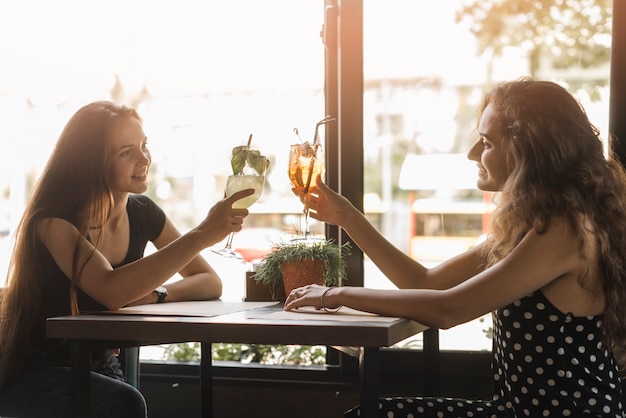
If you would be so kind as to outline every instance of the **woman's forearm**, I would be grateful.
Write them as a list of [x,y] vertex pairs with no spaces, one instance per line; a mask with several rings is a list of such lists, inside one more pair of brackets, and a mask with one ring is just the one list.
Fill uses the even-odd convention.
[[356,213],[351,214],[347,216],[345,222],[342,226],[344,230],[361,250],[365,253],[369,255],[371,259],[382,272],[399,288],[408,288],[423,287],[425,283],[422,283],[425,278],[426,269],[420,264],[401,251],[387,240],[371,223],[361,212],[355,210]]
[[203,241],[193,230],[178,238],[156,252],[152,254],[116,269],[111,270],[105,275],[89,275],[89,264],[83,272],[79,283],[84,290],[110,309],[117,309],[130,303],[144,296],[176,274],[205,248]]

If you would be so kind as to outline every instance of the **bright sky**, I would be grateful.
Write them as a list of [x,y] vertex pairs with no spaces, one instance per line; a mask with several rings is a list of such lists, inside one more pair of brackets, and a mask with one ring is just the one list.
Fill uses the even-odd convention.
[[[124,82],[138,86],[147,83],[151,89],[184,92],[192,89],[224,91],[233,88],[245,89],[257,84],[300,83],[299,72],[310,67],[313,61],[319,61],[319,56],[305,55],[304,51],[323,50],[319,36],[323,14],[322,1],[246,0],[217,1],[213,0],[113,0],[105,2],[77,0],[0,0],[0,58],[2,63],[0,82],[0,91],[20,91],[40,95],[46,92],[51,95],[58,95],[71,84],[89,90],[97,88],[109,90],[115,74],[120,74]],[[284,45],[284,49],[268,48],[265,40]],[[279,26],[270,22],[277,12],[282,18]]]
[[[323,83],[323,47],[319,35],[323,22],[323,0],[112,0],[105,2],[89,0],[0,0],[0,95],[8,93],[30,96],[33,100],[50,101],[69,94],[87,97],[94,94],[107,94],[117,73],[125,85],[137,89],[146,84],[156,94],[184,94],[191,91],[245,90],[255,87],[319,88]],[[454,12],[460,0],[426,3],[414,0],[364,0],[366,56],[366,76],[378,78],[392,75],[405,77],[420,74],[437,74],[451,78],[462,61],[465,67],[464,76],[472,74],[468,60],[476,61],[472,38],[464,29],[452,27]]]

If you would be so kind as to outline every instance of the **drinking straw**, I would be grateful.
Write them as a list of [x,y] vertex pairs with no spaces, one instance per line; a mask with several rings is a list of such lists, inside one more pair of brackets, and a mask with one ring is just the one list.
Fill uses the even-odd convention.
[[308,193],[312,179],[312,176],[316,158],[317,153],[317,149],[316,145],[318,144],[319,140],[319,135],[318,131],[320,127],[318,126],[337,120],[329,115],[326,115],[323,119],[316,124],[313,143],[314,154],[311,160],[308,173],[306,185],[303,192],[304,194]]

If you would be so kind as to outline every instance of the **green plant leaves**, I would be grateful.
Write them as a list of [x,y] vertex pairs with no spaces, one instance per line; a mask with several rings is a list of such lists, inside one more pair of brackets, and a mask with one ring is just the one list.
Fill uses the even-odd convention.
[[236,175],[242,173],[246,162],[249,148],[246,144],[245,146],[237,146],[232,149],[231,166],[234,174]]
[[248,165],[254,169],[259,175],[263,174],[269,165],[269,161],[266,156],[261,155],[258,150],[250,150],[247,157]]
[[350,242],[345,242],[340,246],[335,244],[333,240],[327,240],[313,243],[305,242],[281,242],[274,245],[271,253],[266,256],[258,267],[255,273],[255,280],[270,286],[274,286],[278,283],[282,282],[282,263],[289,261],[299,261],[305,259],[319,259],[323,262],[324,268],[324,277],[326,278],[328,286],[340,286],[346,278],[346,270],[345,257],[349,255],[351,247]]
[[269,166],[269,159],[257,150],[250,150],[248,145],[234,147],[232,150],[231,165],[234,175],[242,174],[246,164],[257,172],[258,175],[262,175]]

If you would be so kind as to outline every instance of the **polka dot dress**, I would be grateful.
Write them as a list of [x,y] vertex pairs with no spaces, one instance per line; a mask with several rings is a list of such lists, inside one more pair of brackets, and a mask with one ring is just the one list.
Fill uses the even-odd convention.
[[[494,331],[492,368],[493,374],[493,399],[488,401],[475,401],[447,398],[381,398],[379,405],[379,418],[444,417],[462,418],[467,417],[605,417],[624,418],[621,386],[617,367],[610,352],[601,340],[601,316],[579,317],[563,313],[554,307],[541,292],[536,292],[493,313]],[[358,407],[347,412],[345,417],[359,417],[360,413]]]

